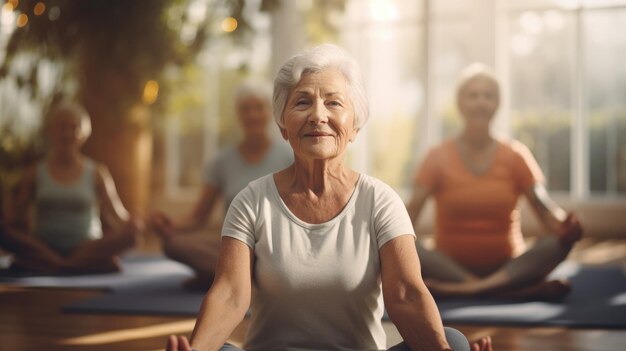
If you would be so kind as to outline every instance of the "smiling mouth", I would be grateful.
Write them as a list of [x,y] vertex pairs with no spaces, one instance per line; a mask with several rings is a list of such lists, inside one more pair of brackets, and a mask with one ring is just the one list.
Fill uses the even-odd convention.
[[326,137],[333,136],[333,135],[329,133],[319,132],[310,132],[303,135],[306,137]]

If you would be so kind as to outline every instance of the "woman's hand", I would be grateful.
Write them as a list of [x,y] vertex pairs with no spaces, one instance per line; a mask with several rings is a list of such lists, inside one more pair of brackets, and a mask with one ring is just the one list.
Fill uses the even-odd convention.
[[166,347],[166,351],[192,351],[192,349],[186,336],[180,336],[170,335],[168,338],[167,346]]
[[581,224],[578,219],[574,213],[569,212],[565,220],[561,224],[558,231],[559,238],[561,245],[568,247],[571,246],[582,237],[583,233],[583,229]]
[[155,211],[150,217],[149,221],[150,225],[160,237],[164,239],[173,236],[175,233],[175,229],[171,219],[164,213],[160,211]]
[[483,337],[478,340],[471,343],[470,347],[471,351],[493,351],[491,339],[491,337],[487,336],[488,337]]

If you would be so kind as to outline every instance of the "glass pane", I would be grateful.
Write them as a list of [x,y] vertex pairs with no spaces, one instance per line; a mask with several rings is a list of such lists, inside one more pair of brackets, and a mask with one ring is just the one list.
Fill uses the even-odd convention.
[[626,194],[626,67],[623,63],[623,58],[626,54],[626,42],[623,38],[623,34],[626,30],[626,9],[588,11],[584,14],[585,78],[587,97],[585,105],[588,118],[590,143],[589,148],[590,192]]
[[513,10],[538,9],[575,9],[581,7],[590,9],[593,8],[626,5],[626,0],[509,0],[507,3],[508,8]]
[[513,136],[529,147],[537,160],[546,177],[548,189],[559,191],[570,191],[570,158],[571,120],[574,103],[575,51],[575,18],[571,12],[553,11],[529,11],[512,14],[510,20],[510,78],[511,124]]
[[361,11],[360,16],[347,12],[347,17],[352,19],[349,26],[343,30],[344,44],[360,63],[370,104],[370,119],[351,148],[348,159],[357,170],[363,171],[380,179],[397,189],[407,185],[407,180],[413,171],[412,161],[415,155],[415,135],[419,135],[417,125],[424,105],[423,52],[423,27],[421,23],[421,1],[379,1],[371,0],[368,14],[363,14],[363,6],[348,7],[348,11]]
[[456,106],[456,84],[459,75],[463,68],[472,63],[471,50],[471,37],[472,33],[469,22],[459,21],[439,21],[433,25],[433,53],[431,67],[434,71],[433,76],[433,88],[434,114],[441,124],[442,138],[445,139],[457,134],[463,125]]

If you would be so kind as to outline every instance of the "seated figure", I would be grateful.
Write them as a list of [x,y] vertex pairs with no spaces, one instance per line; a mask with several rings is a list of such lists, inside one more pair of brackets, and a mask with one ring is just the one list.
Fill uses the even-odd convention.
[[[106,167],[84,156],[80,150],[92,131],[88,113],[81,107],[71,102],[60,102],[53,107],[46,120],[45,129],[49,151],[44,159],[26,168],[6,210],[6,218],[0,238],[0,246],[13,255],[12,268],[23,271],[57,274],[100,273],[117,271],[121,269],[118,255],[124,251],[132,248],[138,243],[143,225],[141,220],[133,217],[127,212],[118,196],[114,182]],[[34,210],[34,221],[29,219],[30,209]]]
[[[422,270],[430,290],[435,296],[492,295],[526,299],[557,299],[569,292],[568,282],[558,280],[545,281],[545,277],[565,258],[574,244],[582,235],[582,228],[575,214],[566,212],[549,197],[542,172],[529,150],[520,141],[499,139],[491,134],[490,125],[498,107],[500,98],[498,81],[488,68],[475,63],[464,71],[457,89],[457,104],[464,123],[461,133],[430,150],[416,173],[413,194],[407,207],[411,219],[415,224],[427,199],[432,196],[436,203],[435,248],[431,250],[417,242],[417,250],[422,263]],[[521,233],[518,201],[522,196],[527,198],[531,206],[545,227],[546,234],[539,237],[531,248],[527,250]]]

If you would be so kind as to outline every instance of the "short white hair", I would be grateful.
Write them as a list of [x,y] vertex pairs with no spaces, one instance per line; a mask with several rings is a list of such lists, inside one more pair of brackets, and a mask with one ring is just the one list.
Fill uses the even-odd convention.
[[322,71],[328,69],[338,69],[344,76],[348,84],[350,96],[354,107],[355,117],[354,125],[358,130],[365,124],[369,116],[368,103],[364,88],[358,63],[342,48],[338,46],[330,44],[324,44],[291,57],[290,59],[285,62],[278,72],[274,82],[273,103],[273,114],[277,124],[282,127],[284,127],[283,115],[288,98],[291,91],[300,81],[304,73],[313,73]]
[[68,100],[62,100],[52,106],[48,117],[47,126],[48,129],[54,120],[58,116],[62,114],[69,113],[79,118],[80,124],[80,131],[82,139],[87,139],[91,135],[92,131],[92,127],[90,117],[88,113],[84,107],[72,101]]
[[256,79],[248,79],[238,86],[235,91],[235,104],[238,105],[242,100],[250,97],[257,98],[261,100],[271,107],[272,99],[272,90],[271,86],[267,81]]
[[469,83],[473,80],[479,77],[487,78],[495,84],[499,94],[499,83],[494,71],[492,68],[483,63],[476,62],[469,65],[462,70],[457,83],[457,99],[461,92],[466,86]]

